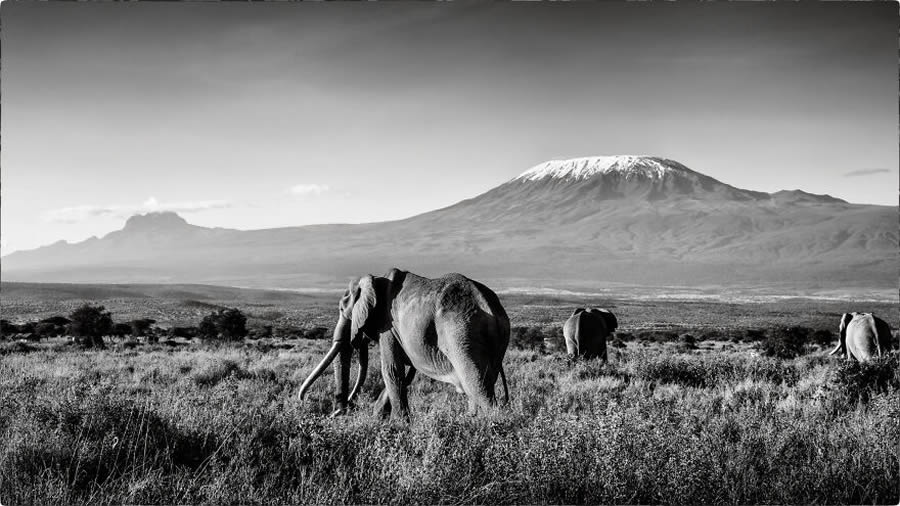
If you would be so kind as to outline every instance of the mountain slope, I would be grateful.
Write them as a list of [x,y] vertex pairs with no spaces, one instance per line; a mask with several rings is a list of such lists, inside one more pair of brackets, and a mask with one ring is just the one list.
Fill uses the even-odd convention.
[[545,162],[485,193],[457,204],[399,221],[353,225],[323,225],[250,231],[199,228],[168,212],[130,218],[123,230],[77,244],[58,244],[2,258],[3,280],[123,282],[213,282],[254,286],[303,286],[329,284],[367,272],[379,273],[394,265],[433,275],[454,270],[503,285],[588,286],[609,281],[644,284],[704,284],[781,285],[785,287],[895,287],[897,276],[898,213],[895,207],[850,204],[834,197],[795,190],[771,194],[735,188],[665,158],[614,155]]

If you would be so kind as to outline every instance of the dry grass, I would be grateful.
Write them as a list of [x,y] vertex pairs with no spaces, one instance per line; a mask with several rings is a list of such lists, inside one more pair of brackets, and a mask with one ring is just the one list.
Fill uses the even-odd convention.
[[530,351],[510,350],[506,364],[512,398],[510,405],[484,417],[466,417],[464,398],[447,386],[419,377],[411,394],[412,423],[384,422],[368,414],[380,382],[376,355],[359,409],[346,417],[330,419],[332,388],[328,379],[320,380],[305,403],[295,400],[297,388],[328,343],[299,341],[296,350],[260,350],[244,347],[124,350],[9,353],[0,364],[0,500],[5,504],[232,503],[252,504],[291,503],[718,503],[896,503],[900,497],[900,463],[897,451],[900,390],[896,356],[866,370],[848,368],[818,352],[792,360],[762,357],[743,346],[734,351],[677,353],[672,346],[631,344],[611,351],[611,363],[586,362],[569,365],[563,359]]

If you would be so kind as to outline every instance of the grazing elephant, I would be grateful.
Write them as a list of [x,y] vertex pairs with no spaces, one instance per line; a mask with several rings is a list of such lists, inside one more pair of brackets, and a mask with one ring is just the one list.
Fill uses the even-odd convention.
[[617,329],[617,319],[611,312],[605,309],[590,308],[592,309],[577,308],[566,322],[563,329],[568,356],[589,359],[598,357],[605,361],[607,360],[607,338]]
[[870,313],[855,313],[844,313],[841,319],[839,343],[828,355],[833,355],[839,351],[845,351],[847,360],[852,358],[858,361],[864,361],[876,356],[880,356],[887,353],[891,348],[891,331],[889,326],[886,322]]
[[[365,380],[368,361],[368,341],[378,339],[380,348],[381,366],[385,387],[375,406],[376,414],[398,418],[408,418],[407,387],[417,371],[437,380],[452,384],[458,392],[467,394],[470,414],[496,404],[494,386],[499,374],[502,379],[506,398],[508,394],[502,363],[509,341],[510,329],[509,319],[496,294],[484,285],[458,274],[449,274],[436,279],[425,278],[409,272],[391,269],[385,277],[366,276],[351,282],[340,301],[338,320],[335,328],[332,347],[302,385],[298,394],[301,400],[312,384],[335,358],[340,356],[335,365],[335,415],[343,413],[359,392]],[[354,348],[359,352],[359,372],[352,392],[348,395],[349,371],[351,355]]]

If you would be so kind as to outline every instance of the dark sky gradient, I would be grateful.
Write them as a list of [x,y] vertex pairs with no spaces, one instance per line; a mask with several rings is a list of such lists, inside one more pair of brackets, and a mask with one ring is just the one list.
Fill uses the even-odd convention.
[[[118,228],[130,212],[178,208],[192,223],[241,229],[332,222],[363,222],[406,217],[476,195],[547,159],[610,154],[644,154],[668,157],[734,186],[765,191],[800,188],[863,203],[897,205],[898,159],[897,3],[527,3],[482,5],[422,3],[2,3],[2,211],[3,253],[61,239],[78,240]],[[318,185],[319,191],[289,190],[298,185]]]

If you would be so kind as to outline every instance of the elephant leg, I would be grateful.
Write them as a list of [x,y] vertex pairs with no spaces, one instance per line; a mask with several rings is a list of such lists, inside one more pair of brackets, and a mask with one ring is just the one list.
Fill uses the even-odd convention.
[[602,361],[607,362],[608,360],[607,340],[604,336],[604,338],[602,338],[600,352],[600,357]]
[[390,404],[389,411],[392,419],[409,419],[409,412],[407,393],[408,384],[406,380],[407,374],[405,368],[405,364],[408,360],[400,344],[394,339],[380,339],[382,373],[385,384],[386,402]]
[[470,360],[462,360],[461,363],[455,363],[454,368],[460,381],[463,390],[467,397],[469,413],[474,414],[480,409],[488,412],[492,407],[496,405],[495,393],[493,388],[497,378],[497,372],[491,373],[488,367],[480,367]]
[[[387,389],[388,388],[382,389],[382,390],[375,403],[373,414],[382,418],[387,418],[391,412],[391,404]],[[408,392],[408,387],[412,382],[416,373],[416,369],[411,366],[407,369],[404,381]]]

